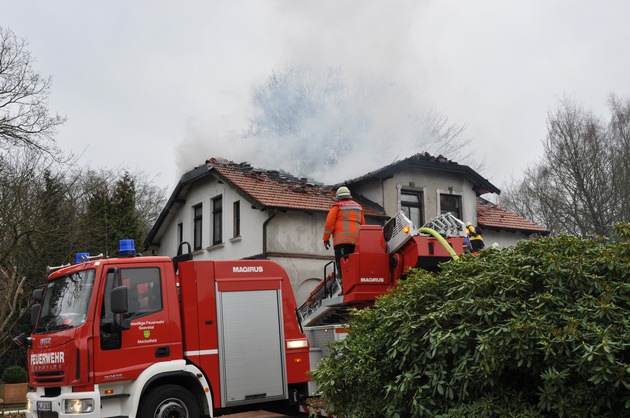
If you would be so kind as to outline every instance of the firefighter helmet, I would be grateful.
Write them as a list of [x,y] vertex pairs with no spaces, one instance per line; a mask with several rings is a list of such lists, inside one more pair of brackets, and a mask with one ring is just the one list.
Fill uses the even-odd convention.
[[348,199],[352,197],[350,191],[347,187],[343,186],[342,186],[337,189],[336,194],[337,199]]

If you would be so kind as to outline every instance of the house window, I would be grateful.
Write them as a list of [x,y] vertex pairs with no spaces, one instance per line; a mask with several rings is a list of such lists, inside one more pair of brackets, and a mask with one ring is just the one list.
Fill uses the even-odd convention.
[[457,195],[449,194],[440,194],[440,214],[445,214],[449,213],[454,216],[458,219],[462,219],[461,204],[461,196]]
[[212,244],[217,245],[222,243],[222,196],[219,196],[212,199],[212,213],[213,217],[212,236]]
[[181,244],[183,241],[183,223],[178,223],[177,226],[177,234],[178,244]]
[[193,249],[198,250],[202,248],[202,204],[199,204],[193,207],[194,214],[193,219]]
[[240,235],[240,201],[235,201],[233,204],[233,237],[239,237]]
[[405,190],[401,190],[400,195],[401,205],[401,209],[414,225],[418,227],[424,224],[424,220],[423,205],[423,196],[422,192],[418,191]]

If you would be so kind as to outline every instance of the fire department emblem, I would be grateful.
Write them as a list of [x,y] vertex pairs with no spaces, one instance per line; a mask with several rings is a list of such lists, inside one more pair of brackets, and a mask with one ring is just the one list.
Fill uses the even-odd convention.
[[143,333],[144,338],[149,338],[151,334],[150,330],[144,330]]

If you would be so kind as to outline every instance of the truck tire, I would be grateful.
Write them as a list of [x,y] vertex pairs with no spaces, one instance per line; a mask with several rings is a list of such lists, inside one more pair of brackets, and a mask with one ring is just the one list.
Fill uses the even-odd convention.
[[138,413],[138,418],[198,418],[200,414],[199,406],[191,393],[183,387],[175,385],[164,385],[156,388],[146,395],[145,399],[141,402]]

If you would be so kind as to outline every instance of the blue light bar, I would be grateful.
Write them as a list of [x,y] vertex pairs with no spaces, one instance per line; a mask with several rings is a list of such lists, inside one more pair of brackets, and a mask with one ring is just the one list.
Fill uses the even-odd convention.
[[133,239],[124,239],[119,241],[119,249],[118,256],[121,257],[134,257],[136,254],[135,248],[135,244]]
[[82,252],[80,253],[76,253],[75,256],[75,263],[77,264],[88,261],[90,256],[90,253],[86,252]]

